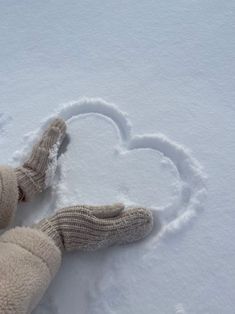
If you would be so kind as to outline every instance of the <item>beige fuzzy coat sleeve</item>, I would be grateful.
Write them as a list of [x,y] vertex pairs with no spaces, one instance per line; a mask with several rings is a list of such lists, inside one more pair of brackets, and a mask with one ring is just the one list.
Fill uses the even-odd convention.
[[31,313],[42,297],[59,268],[61,261],[61,252],[54,243],[47,235],[40,231],[32,228],[19,227],[5,232],[0,238],[0,314],[20,314]]

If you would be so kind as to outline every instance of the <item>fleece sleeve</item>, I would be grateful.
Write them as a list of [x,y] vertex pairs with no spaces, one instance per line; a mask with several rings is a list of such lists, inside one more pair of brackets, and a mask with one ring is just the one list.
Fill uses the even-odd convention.
[[20,314],[31,313],[42,297],[59,268],[61,263],[61,252],[50,238],[45,234],[39,230],[24,227],[22,228],[19,227],[5,232],[0,238],[0,314]]

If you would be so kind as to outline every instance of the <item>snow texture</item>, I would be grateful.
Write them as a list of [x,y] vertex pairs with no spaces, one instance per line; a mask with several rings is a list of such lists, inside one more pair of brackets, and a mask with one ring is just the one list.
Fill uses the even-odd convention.
[[[76,203],[102,204],[122,201],[127,206],[145,206],[154,210],[155,226],[153,233],[145,240],[130,246],[116,247],[93,253],[75,252],[64,256],[62,268],[33,314],[234,314],[235,274],[234,226],[235,222],[235,169],[234,165],[235,145],[235,89],[235,18],[235,1],[186,0],[172,1],[155,0],[137,1],[77,1],[53,0],[45,1],[0,1],[0,150],[0,163],[17,165],[28,156],[33,144],[55,116],[62,116],[68,123],[68,134],[61,149],[55,176],[47,191],[29,203],[19,205],[15,225],[28,225],[50,215],[63,206]],[[55,146],[51,156],[54,161]],[[56,168],[53,161],[51,169]],[[53,177],[51,171],[48,179]]]
[[47,170],[46,168],[45,186],[47,188],[51,186],[52,186],[56,171],[58,162],[57,158],[58,156],[59,149],[61,145],[62,140],[62,136],[59,136],[57,142],[54,144],[50,150],[48,160],[49,160]]

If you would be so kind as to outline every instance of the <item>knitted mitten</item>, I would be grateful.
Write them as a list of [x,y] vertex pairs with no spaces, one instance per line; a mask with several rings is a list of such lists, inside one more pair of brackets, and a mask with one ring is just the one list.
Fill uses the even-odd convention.
[[30,158],[20,167],[16,168],[15,172],[16,172],[17,179],[19,191],[19,200],[28,200],[32,198],[35,194],[42,191],[47,188],[50,183],[49,182],[55,171],[57,163],[57,153],[65,135],[66,130],[66,126],[65,122],[61,118],[57,118],[52,122],[42,136],[40,141],[34,146]]
[[115,204],[111,206],[93,206],[81,205],[64,208],[48,219],[44,219],[33,227],[42,231],[52,238],[58,247],[62,250],[73,250],[78,249],[90,251],[95,250],[117,244],[130,243],[141,239],[148,235],[152,229],[153,225],[153,219],[152,214],[149,210],[142,208],[132,208],[124,211],[124,206],[121,204]]
[[17,180],[15,172],[13,168],[6,166],[0,166],[0,229],[7,227],[11,222],[13,219],[16,209],[18,201],[18,191]]

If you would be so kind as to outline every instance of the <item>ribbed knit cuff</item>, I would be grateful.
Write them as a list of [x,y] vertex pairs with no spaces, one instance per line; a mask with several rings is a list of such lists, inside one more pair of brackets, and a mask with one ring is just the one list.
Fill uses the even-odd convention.
[[13,168],[6,166],[0,166],[0,229],[5,228],[11,223],[14,217],[14,216],[18,201],[18,191],[17,180],[15,172]]
[[46,235],[46,234],[39,230],[27,227],[17,227],[6,232],[1,236],[0,241],[4,243],[12,243],[17,245],[28,251],[35,256],[42,260],[47,266],[51,275],[51,280],[55,275],[60,267],[61,261],[61,252],[52,240],[51,238]]
[[39,223],[34,225],[33,228],[35,228],[43,232],[49,237],[53,240],[56,245],[60,250],[62,252],[64,251],[64,247],[61,236],[58,229],[53,221],[50,218],[46,219],[46,218],[42,220]]
[[15,171],[17,179],[17,183],[21,190],[22,195],[21,196],[21,197],[24,201],[28,201],[32,199],[36,193],[43,191],[39,184],[37,184],[38,177],[37,179],[32,170],[24,168],[25,167],[19,167],[15,169]]

